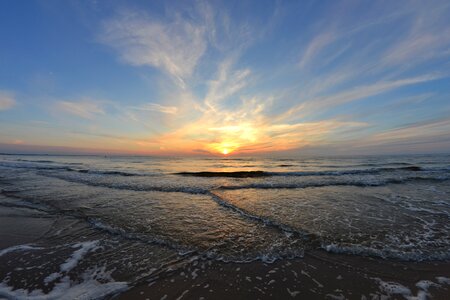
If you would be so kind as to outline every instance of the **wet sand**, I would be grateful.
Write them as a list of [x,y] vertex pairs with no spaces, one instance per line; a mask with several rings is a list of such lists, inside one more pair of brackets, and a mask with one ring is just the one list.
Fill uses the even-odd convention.
[[[406,262],[328,253],[322,250],[307,251],[303,259],[279,260],[271,264],[258,261],[247,263],[226,263],[193,256],[189,260],[152,273],[136,282],[129,284],[128,290],[119,294],[115,292],[108,294],[106,298],[123,299],[429,299],[450,299],[450,262]],[[39,246],[41,239],[56,221],[56,217],[32,209],[8,207],[0,207],[0,249],[18,245],[34,243]],[[21,251],[3,255],[0,259],[8,259],[8,263],[0,263],[0,273],[3,277],[15,268],[23,268]],[[54,271],[68,257],[66,252],[60,258],[54,257],[60,262],[40,271],[41,277],[35,280],[34,289],[41,289],[45,292],[51,291],[54,286],[44,284],[43,279]],[[115,281],[126,281],[128,271],[122,272],[120,264],[117,271],[112,274]],[[20,277],[13,281],[14,288],[22,288]],[[94,229],[90,229],[94,237],[100,233]],[[18,261],[17,265],[11,265],[11,261]]]
[[255,262],[244,264],[209,262],[200,262],[175,271],[160,274],[120,295],[117,299],[404,299],[408,297],[412,299],[449,299],[450,291],[448,283],[443,283],[441,276],[450,277],[450,263],[446,262],[408,263],[378,259],[354,257],[345,255],[329,254],[323,251],[314,251],[305,255],[304,259],[283,260],[268,264],[260,262]]
[[46,216],[35,211],[22,208],[6,207],[0,207],[0,249],[7,248],[16,245],[32,243],[37,240],[49,230],[54,220]]

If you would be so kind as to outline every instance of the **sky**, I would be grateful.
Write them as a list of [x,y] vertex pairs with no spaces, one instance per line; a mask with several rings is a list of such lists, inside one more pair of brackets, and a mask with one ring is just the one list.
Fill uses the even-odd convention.
[[87,153],[165,155],[257,155],[450,153],[450,1],[129,1],[27,1],[1,0],[0,5],[0,153]]

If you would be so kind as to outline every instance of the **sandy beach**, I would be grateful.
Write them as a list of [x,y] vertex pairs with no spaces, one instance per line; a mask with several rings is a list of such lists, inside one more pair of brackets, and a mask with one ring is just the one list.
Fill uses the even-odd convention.
[[[447,299],[450,292],[450,262],[406,262],[328,253],[322,250],[307,251],[303,258],[278,260],[272,263],[258,261],[247,263],[227,263],[215,261],[199,256],[190,256],[188,260],[174,262],[168,267],[142,277],[132,285],[124,286],[118,289],[101,289],[101,277],[90,291],[76,290],[77,283],[73,283],[72,287],[58,294],[54,284],[47,284],[45,278],[54,273],[60,262],[64,263],[71,254],[67,251],[55,251],[51,254],[34,255],[39,250],[28,250],[24,244],[37,249],[51,246],[51,236],[47,236],[52,225],[71,224],[72,232],[85,231],[85,237],[91,240],[101,238],[106,232],[90,227],[87,223],[64,216],[57,216],[25,208],[1,206],[0,211],[0,242],[0,276],[2,280],[9,279],[8,286],[16,288],[11,291],[0,285],[0,296],[9,299],[36,299],[32,294],[18,290],[27,288],[39,295],[41,291],[57,297],[76,296],[86,299],[95,296],[118,299],[429,299]],[[116,283],[129,280],[131,270],[119,264],[112,275]],[[76,282],[83,272],[83,268],[74,268],[68,273]],[[50,257],[55,263],[45,264]],[[84,259],[88,259],[90,254],[86,253]],[[22,275],[11,275],[15,271]],[[96,255],[102,255],[102,249]],[[26,273],[19,272],[28,269]]]
[[341,255],[330,255],[321,251],[306,254],[304,259],[284,260],[269,264],[258,262],[243,264],[201,262],[195,265],[190,265],[174,272],[162,274],[120,295],[117,299],[425,299],[429,298],[438,299],[447,299],[450,292],[448,279],[439,278],[443,275],[449,276],[450,263],[405,263],[386,260],[363,258],[357,258]]

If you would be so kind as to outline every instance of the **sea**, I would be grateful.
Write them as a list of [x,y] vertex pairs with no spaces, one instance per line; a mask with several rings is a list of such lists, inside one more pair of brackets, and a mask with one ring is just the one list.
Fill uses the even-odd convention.
[[[3,272],[0,294],[24,297],[35,295],[69,295],[89,290],[93,297],[123,290],[130,285],[194,260],[245,263],[259,260],[269,264],[280,259],[300,259],[311,249],[320,249],[326,252],[404,261],[441,261],[450,259],[450,155],[415,155],[287,158],[235,157],[231,156],[191,158],[128,156],[0,155],[0,205],[6,217],[25,215],[49,222],[48,230],[32,243],[0,249],[0,256],[22,253],[9,259],[10,272]],[[25,290],[13,289],[21,279]]]

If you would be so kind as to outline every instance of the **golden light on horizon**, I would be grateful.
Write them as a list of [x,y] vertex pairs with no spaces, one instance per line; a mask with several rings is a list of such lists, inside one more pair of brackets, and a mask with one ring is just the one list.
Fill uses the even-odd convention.
[[227,155],[239,150],[243,146],[253,143],[257,141],[257,136],[260,134],[256,128],[251,124],[247,123],[239,124],[227,125],[219,127],[209,127],[207,131],[214,133],[214,138],[216,141],[208,144],[207,149],[213,153],[219,153],[223,155]]
[[228,140],[227,141],[219,143],[210,143],[207,147],[207,148],[209,152],[218,154],[227,155],[238,150],[241,145],[238,141],[234,141]]
[[218,114],[215,112],[212,116],[208,115],[184,126],[175,131],[160,135],[153,139],[147,140],[141,146],[158,148],[155,152],[173,153],[177,155],[184,154],[192,154],[196,155],[200,153],[224,156],[280,151],[286,151],[292,149],[301,148],[313,144],[317,145],[322,143],[323,137],[331,132],[343,128],[350,128],[368,126],[364,123],[354,122],[346,122],[335,120],[316,122],[307,122],[290,124],[281,122],[273,124],[269,120],[256,116],[252,116],[253,120],[244,122],[234,121],[228,119],[239,119],[242,115],[248,118],[248,113],[233,117],[229,115]]

